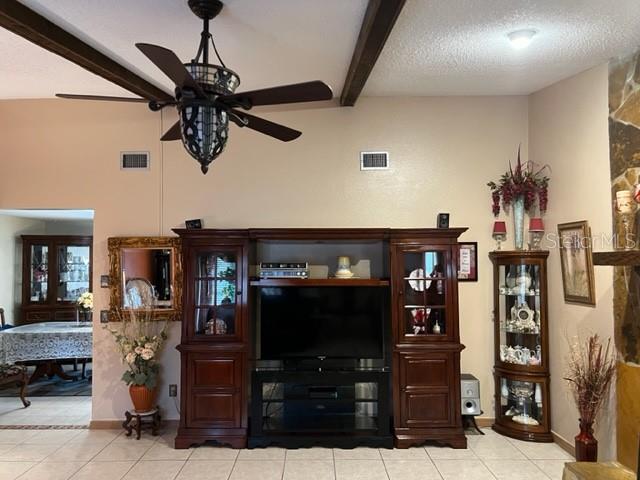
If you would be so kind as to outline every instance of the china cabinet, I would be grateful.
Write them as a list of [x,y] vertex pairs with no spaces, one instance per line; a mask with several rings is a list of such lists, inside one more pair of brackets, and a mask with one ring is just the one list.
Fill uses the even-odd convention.
[[547,291],[546,263],[549,251],[495,251],[490,253],[494,272],[494,285],[495,363],[494,373],[495,383],[495,423],[493,428],[500,433],[523,440],[542,442],[552,442],[550,427],[550,408],[548,348]]
[[465,229],[437,229],[418,231],[395,231],[391,236],[392,294],[396,310],[392,316],[394,344],[393,368],[394,408],[394,429],[397,447],[404,447],[432,440],[458,448],[466,448],[466,440],[462,425],[460,391],[460,352],[464,347],[459,340],[457,274],[457,238]]
[[23,235],[22,240],[23,259],[22,274],[22,297],[21,320],[23,324],[51,321],[66,321],[75,320],[76,316],[75,302],[82,293],[92,291],[92,237],[86,236]]

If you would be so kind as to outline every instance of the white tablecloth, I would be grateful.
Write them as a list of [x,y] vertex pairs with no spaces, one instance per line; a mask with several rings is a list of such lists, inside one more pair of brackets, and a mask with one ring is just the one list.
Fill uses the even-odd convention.
[[87,358],[92,357],[92,326],[77,326],[76,322],[44,322],[15,327],[0,331],[0,358],[5,363],[14,363],[20,361],[47,360],[69,358]]

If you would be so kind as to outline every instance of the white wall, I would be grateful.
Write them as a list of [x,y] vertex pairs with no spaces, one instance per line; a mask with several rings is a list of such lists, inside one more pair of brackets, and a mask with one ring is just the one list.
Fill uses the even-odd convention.
[[[547,232],[556,232],[557,223],[588,220],[593,237],[610,236],[612,230],[608,126],[608,67],[604,64],[551,86],[531,96],[529,100],[529,158],[540,164],[549,164],[551,168],[549,211],[545,219]],[[573,438],[578,432],[578,414],[563,378],[568,350],[568,340],[579,333],[584,336],[592,332],[613,340],[613,273],[611,267],[595,266],[596,307],[590,307],[564,303],[559,252],[552,248],[549,258],[549,306],[552,427],[557,434],[573,444]],[[615,459],[615,402],[611,402],[598,423],[596,436],[600,441],[599,459]],[[593,250],[603,250],[608,248],[597,241]]]
[[[206,227],[434,227],[438,212],[450,212],[452,226],[469,226],[463,240],[479,241],[479,282],[460,285],[461,337],[467,348],[462,354],[462,369],[481,379],[483,410],[492,417],[492,377],[493,325],[491,321],[491,269],[487,254],[492,247],[490,199],[486,182],[499,176],[515,155],[519,142],[527,152],[528,104],[527,97],[453,97],[449,98],[361,98],[355,108],[329,108],[272,112],[264,116],[305,132],[298,141],[286,145],[250,131],[232,127],[228,148],[205,177],[178,142],[162,144],[157,140],[174,119],[168,112],[162,126],[159,115],[141,106],[55,100],[0,101],[0,163],[0,208],[94,208],[94,285],[99,285],[99,275],[108,273],[107,238],[113,236],[169,234],[187,218],[204,218]],[[130,404],[126,388],[119,380],[122,370],[110,337],[95,323],[93,419],[119,419]],[[179,341],[179,325],[175,323],[162,358],[163,374],[160,403],[169,418],[178,418],[172,400],[167,397],[166,383],[179,383],[179,357],[174,348]],[[118,165],[119,151],[150,150],[153,165],[149,172],[122,172]],[[359,172],[359,151],[371,149],[389,150],[391,157],[390,171]],[[96,310],[107,308],[108,290],[95,288]]]

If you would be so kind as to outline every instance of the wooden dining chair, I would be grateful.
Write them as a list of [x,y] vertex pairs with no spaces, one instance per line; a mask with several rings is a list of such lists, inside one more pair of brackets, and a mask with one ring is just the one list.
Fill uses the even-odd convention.
[[[26,391],[28,383],[26,368],[21,365],[9,364],[0,362],[0,385],[15,383],[20,389],[20,393],[19,395],[25,408],[30,406],[31,402],[26,399]],[[6,328],[5,323],[4,309],[0,307],[0,330],[4,330]]]

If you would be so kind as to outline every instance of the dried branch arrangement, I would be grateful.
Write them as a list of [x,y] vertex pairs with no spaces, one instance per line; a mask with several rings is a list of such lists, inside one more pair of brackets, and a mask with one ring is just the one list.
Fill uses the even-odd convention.
[[607,397],[613,379],[615,375],[616,365],[615,354],[611,345],[611,339],[607,340],[605,347],[597,334],[589,336],[586,341],[577,340],[570,344],[570,351],[567,368],[564,379],[569,383],[582,421],[590,424],[594,422],[601,408]]

